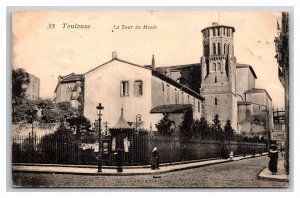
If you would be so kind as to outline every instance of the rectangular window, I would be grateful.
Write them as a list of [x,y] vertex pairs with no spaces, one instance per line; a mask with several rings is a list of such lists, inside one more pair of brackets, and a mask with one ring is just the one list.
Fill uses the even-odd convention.
[[182,99],[182,104],[184,104],[184,93],[182,92],[181,91],[182,95],[181,93],[182,97],[181,96]]
[[164,92],[164,83],[162,81],[162,92]]
[[188,94],[188,104],[190,104],[190,96]]
[[128,97],[129,95],[129,81],[121,81],[120,93],[121,97]]
[[134,86],[135,90],[135,96],[142,96],[143,94],[143,84],[142,80],[136,80],[134,85],[135,87]]
[[198,101],[198,112],[200,113],[201,106],[200,105],[200,101]]

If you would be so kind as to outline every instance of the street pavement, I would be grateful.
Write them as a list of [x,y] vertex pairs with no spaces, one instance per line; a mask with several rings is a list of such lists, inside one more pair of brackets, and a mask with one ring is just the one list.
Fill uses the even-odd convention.
[[[278,180],[268,180],[260,178],[269,174],[264,170],[268,163],[268,158],[265,152],[264,156],[257,156],[253,159],[251,156],[241,157],[235,157],[231,160],[214,159],[199,162],[167,164],[163,164],[159,170],[152,170],[148,167],[124,167],[123,173],[117,173],[115,169],[104,167],[101,174],[97,172],[97,167],[66,167],[44,166],[13,166],[13,173],[12,178],[13,182],[12,186],[17,187],[77,187],[126,188],[130,187],[157,188],[190,188],[194,187],[207,188],[219,187],[230,188],[258,188],[262,187],[275,188],[285,188],[289,186],[288,181]],[[281,161],[278,165],[279,174],[283,173]]]
[[[58,165],[42,165],[37,164],[25,165],[27,164],[13,165],[12,168],[13,172],[23,172],[46,173],[50,173],[71,174],[94,175],[107,175],[111,176],[116,175],[147,175],[159,174],[181,170],[216,164],[246,159],[253,157],[249,155],[244,157],[238,156],[231,159],[219,159],[203,160],[184,162],[169,163],[161,164],[159,169],[153,170],[148,166],[123,166],[123,172],[117,172],[117,167],[110,167],[102,166],[102,172],[97,172],[97,166],[77,166],[69,165],[71,166],[66,165],[62,166]],[[259,157],[258,153],[256,156]],[[266,155],[266,153],[263,154]]]
[[[182,170],[223,163],[241,160],[248,159],[253,156],[248,155],[244,157],[240,156],[233,157],[232,159],[214,159],[198,161],[194,161],[171,163],[167,163],[161,164],[159,169],[153,170],[148,166],[123,166],[123,172],[117,172],[116,167],[112,167],[102,166],[102,172],[97,172],[97,166],[89,166],[53,165],[48,165],[34,164],[30,165],[22,164],[12,166],[12,171],[15,173],[25,173],[23,172],[32,173],[50,173],[69,174],[88,175],[119,176],[142,175],[159,175],[165,173]],[[284,160],[281,154],[278,163],[278,172],[276,175],[272,175],[267,166],[258,173],[258,178],[261,179],[266,180],[281,181],[288,182],[290,178],[286,174],[284,168]],[[260,157],[262,156],[257,154],[256,157]],[[267,155],[267,153],[263,153],[263,155]]]
[[259,173],[258,178],[260,179],[276,181],[280,181],[287,182],[289,181],[289,177],[286,173],[284,166],[284,159],[283,155],[279,154],[278,164],[277,166],[278,172],[274,175],[269,171],[268,167],[266,167]]

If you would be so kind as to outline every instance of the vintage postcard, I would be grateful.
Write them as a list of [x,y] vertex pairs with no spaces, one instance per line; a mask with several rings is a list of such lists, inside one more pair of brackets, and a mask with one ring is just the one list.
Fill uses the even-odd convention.
[[289,124],[289,83],[289,13],[285,11],[260,10],[246,11],[203,10],[169,11],[158,10],[130,11],[103,11],[13,11],[12,16],[12,129],[11,133],[12,187],[41,188],[70,188],[74,187],[109,188],[289,188]]

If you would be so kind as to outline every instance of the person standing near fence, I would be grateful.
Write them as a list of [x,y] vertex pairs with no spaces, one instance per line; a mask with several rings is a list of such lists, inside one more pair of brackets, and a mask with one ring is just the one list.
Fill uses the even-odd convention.
[[154,147],[153,151],[152,152],[152,158],[151,169],[159,169],[159,153],[157,149],[157,147]]
[[270,150],[268,155],[270,159],[269,162],[269,169],[272,173],[274,176],[277,172],[277,168],[278,158],[278,152],[275,144],[273,144],[270,146]]

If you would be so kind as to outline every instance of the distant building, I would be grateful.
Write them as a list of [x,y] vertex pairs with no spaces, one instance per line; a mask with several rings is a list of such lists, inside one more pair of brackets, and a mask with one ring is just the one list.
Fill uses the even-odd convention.
[[273,116],[272,103],[272,99],[266,90],[257,88],[252,88],[244,92],[244,101],[238,101],[239,129],[239,133],[243,134],[270,137],[270,135],[273,130]]
[[200,67],[201,69],[201,65],[200,63],[196,63],[194,64],[181,65],[171,66],[157,67],[156,70],[183,85],[198,93],[200,93],[201,78]]
[[256,74],[254,70],[251,65],[237,63],[236,68],[236,74],[237,72],[236,79],[237,77],[236,84],[236,94],[238,95],[237,100],[239,101],[243,101],[245,98],[244,92],[251,89],[255,88],[255,81],[257,78]]
[[29,83],[26,85],[24,85],[25,90],[26,88],[25,97],[30,100],[35,100],[40,97],[40,79],[37,77],[31,74],[27,74],[29,75]]
[[70,102],[73,107],[78,107],[79,104],[77,100],[81,91],[81,85],[83,81],[83,75],[81,74],[77,74],[71,73],[71,74],[64,76],[59,76],[58,78],[58,82],[54,92],[55,96],[54,95],[54,100],[56,103],[65,102],[65,101]]

